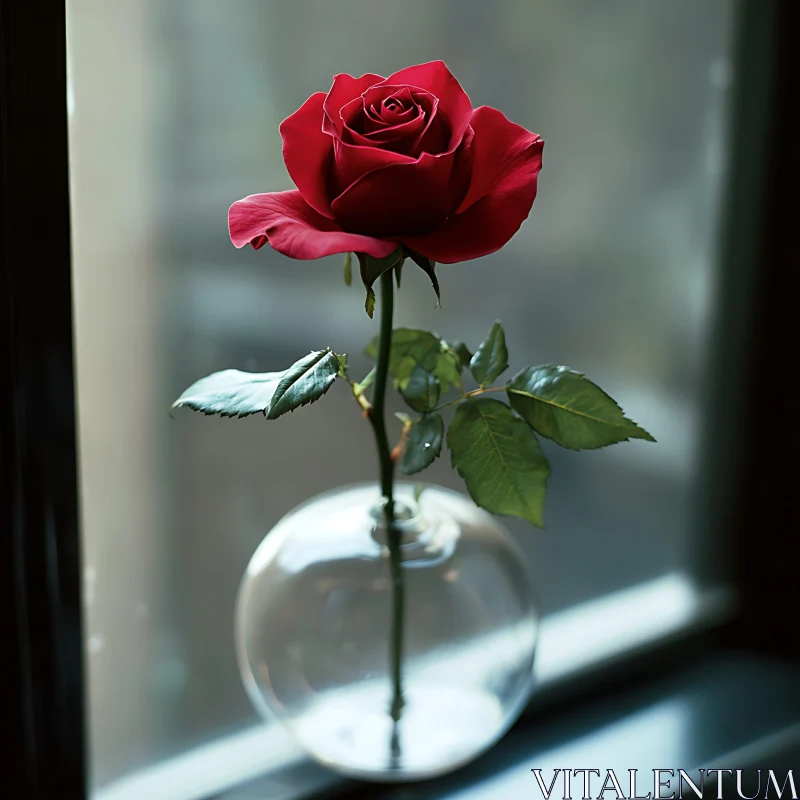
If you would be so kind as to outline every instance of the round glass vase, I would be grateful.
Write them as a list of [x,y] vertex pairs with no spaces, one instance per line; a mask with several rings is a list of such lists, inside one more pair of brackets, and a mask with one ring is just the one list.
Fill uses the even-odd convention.
[[383,507],[376,484],[345,487],[313,498],[288,513],[263,540],[250,561],[240,587],[236,613],[236,647],[243,680],[253,704],[267,720],[279,719],[313,758],[343,775],[378,781],[418,780],[446,773],[470,761],[494,744],[516,719],[530,694],[538,619],[526,566],[518,547],[502,525],[463,494],[428,485],[415,501],[413,485],[398,484],[395,496],[396,525],[402,536],[401,554],[404,583],[402,665],[403,708],[398,722],[391,718],[393,690],[391,644],[393,598]]

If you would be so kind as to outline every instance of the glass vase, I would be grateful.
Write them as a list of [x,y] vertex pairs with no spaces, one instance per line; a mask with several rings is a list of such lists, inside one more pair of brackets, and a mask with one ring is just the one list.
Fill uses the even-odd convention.
[[503,525],[462,494],[428,485],[417,499],[412,485],[398,484],[395,496],[396,525],[400,532],[403,580],[402,710],[396,722],[391,716],[393,678],[390,633],[394,606],[382,501],[376,484],[345,487],[313,498],[288,513],[263,540],[250,561],[240,587],[236,614],[236,647],[243,680],[252,702],[265,718],[280,720],[314,759],[345,775],[381,781],[416,780],[440,775],[468,762],[494,744],[517,718],[530,693],[538,621],[526,565],[517,546]]

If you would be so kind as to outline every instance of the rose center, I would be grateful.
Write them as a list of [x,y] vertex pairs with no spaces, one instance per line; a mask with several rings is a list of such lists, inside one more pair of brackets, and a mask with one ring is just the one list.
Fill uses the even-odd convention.
[[417,158],[421,152],[440,153],[445,143],[446,135],[440,121],[436,119],[437,99],[428,92],[414,87],[381,85],[372,87],[342,108],[341,116],[344,123],[343,140],[348,144],[377,147]]

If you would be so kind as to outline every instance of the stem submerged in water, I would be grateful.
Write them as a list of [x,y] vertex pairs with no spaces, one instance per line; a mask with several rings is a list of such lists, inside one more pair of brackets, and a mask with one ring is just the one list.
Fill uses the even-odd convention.
[[374,387],[373,406],[368,415],[374,431],[379,459],[381,492],[385,503],[385,518],[392,590],[392,607],[389,654],[392,685],[392,696],[390,706],[390,714],[394,723],[391,746],[393,758],[399,759],[400,749],[397,727],[404,705],[402,672],[404,621],[404,578],[401,560],[401,535],[395,524],[394,505],[394,465],[385,425],[385,400],[392,333],[393,303],[393,270],[388,270],[380,276],[380,329]]

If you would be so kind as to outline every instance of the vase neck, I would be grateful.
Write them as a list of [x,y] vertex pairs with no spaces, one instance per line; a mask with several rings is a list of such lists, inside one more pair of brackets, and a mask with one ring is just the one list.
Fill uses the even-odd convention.
[[[428,527],[418,504],[404,499],[395,499],[393,504],[394,510],[394,527],[400,534],[402,548],[412,545],[423,537]],[[388,535],[385,512],[387,501],[382,497],[370,510],[370,515],[374,523],[373,538],[383,545],[387,545]]]
[[[400,534],[401,561],[405,562],[419,562],[420,567],[425,562],[434,563],[451,551],[454,540],[451,530],[447,536],[441,528],[441,521],[437,518],[432,519],[423,513],[418,503],[408,498],[400,498],[394,500],[394,527]],[[374,525],[371,537],[386,549],[388,545],[388,534],[385,513],[386,500],[382,499],[372,506],[370,513]]]

